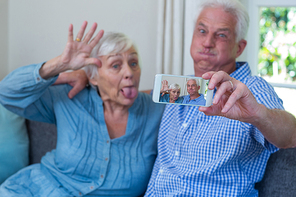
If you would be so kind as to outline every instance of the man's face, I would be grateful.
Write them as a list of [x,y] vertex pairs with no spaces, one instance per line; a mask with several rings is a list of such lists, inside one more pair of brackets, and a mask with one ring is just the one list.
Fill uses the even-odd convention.
[[188,92],[190,96],[198,96],[199,94],[198,95],[199,85],[198,87],[195,80],[189,80],[187,83],[187,92]]
[[242,52],[246,43],[244,39],[245,45],[241,47],[240,42],[236,43],[235,38],[236,40],[235,32],[236,20],[234,16],[224,11],[220,8],[205,8],[200,14],[197,20],[195,28],[193,35],[191,47],[190,51],[194,62],[195,76],[201,77],[202,74],[209,71],[217,71],[222,70],[228,73],[234,72],[235,68],[235,60]]

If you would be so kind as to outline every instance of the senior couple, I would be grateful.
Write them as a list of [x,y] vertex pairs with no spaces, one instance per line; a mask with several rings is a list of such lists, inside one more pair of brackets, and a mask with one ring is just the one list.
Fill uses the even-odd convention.
[[175,83],[173,83],[168,86],[168,82],[167,80],[163,80],[162,82],[162,86],[160,91],[160,95],[159,102],[174,103],[191,104],[205,106],[206,102],[205,98],[204,100],[204,95],[198,92],[200,88],[199,81],[195,79],[191,78],[189,78],[186,84],[188,95],[184,96],[180,96],[180,94],[181,88],[179,84]]
[[[209,107],[200,107],[173,105],[166,105],[163,113],[163,105],[152,103],[149,95],[138,93],[140,70],[138,63],[138,52],[128,38],[120,34],[109,33],[104,36],[102,30],[91,40],[96,28],[95,24],[83,38],[86,23],[84,23],[75,40],[70,25],[68,42],[62,55],[40,64],[34,64],[20,68],[8,75],[0,84],[0,102],[9,109],[27,118],[57,124],[58,140],[56,149],[44,156],[40,164],[36,164],[25,168],[6,180],[0,187],[0,196],[140,196],[146,191],[145,196],[259,196],[253,185],[262,179],[269,155],[281,148],[295,147],[296,143],[296,121],[294,117],[283,110],[282,102],[268,83],[259,77],[252,77],[247,62],[236,62],[236,58],[241,55],[247,43],[244,39],[248,24],[248,15],[243,6],[236,0],[208,0],[200,8],[195,27],[190,52],[194,62],[195,76],[210,80],[208,89],[215,89],[213,105]],[[73,89],[68,85],[50,86],[54,83],[71,82],[76,80],[75,74],[59,73],[69,70],[76,70],[84,67],[91,86],[83,89],[73,98],[73,93],[77,92],[81,84],[75,85]]]

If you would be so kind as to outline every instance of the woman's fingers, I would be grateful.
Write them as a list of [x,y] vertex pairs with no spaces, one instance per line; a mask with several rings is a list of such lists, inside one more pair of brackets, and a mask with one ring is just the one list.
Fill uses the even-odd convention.
[[87,21],[84,21],[79,31],[75,40],[76,41],[80,42],[82,39],[87,25]]
[[73,40],[73,26],[71,23],[68,30],[68,42],[72,42]]
[[[90,29],[87,33],[84,38],[83,38],[85,31],[85,30],[87,26],[87,21],[84,21],[79,31],[75,40],[79,42],[82,41],[86,43],[90,43],[88,44],[93,48],[99,41],[102,37],[104,33],[103,29],[102,31],[101,29],[96,36],[92,39],[93,36],[97,28],[97,23],[93,23],[92,27]],[[72,34],[72,40],[73,38],[73,32]]]
[[94,33],[95,32],[97,27],[97,23],[93,23],[92,27],[90,29],[85,36],[83,40],[84,42],[88,43],[92,37]]
[[[101,29],[96,36],[91,40],[97,28],[97,23],[94,23],[90,29],[87,33],[84,38],[83,38],[85,31],[86,28],[88,23],[86,22],[88,21],[84,21],[74,41],[80,42],[81,41],[82,41],[88,44],[89,43],[92,48],[97,44],[102,37],[104,33],[103,29],[102,31]],[[73,35],[73,26],[74,25],[70,24],[68,32],[68,42],[72,42],[74,38]]]
[[99,59],[95,58],[88,58],[87,60],[86,58],[85,65],[95,65],[100,68],[102,65],[101,61]]
[[104,32],[103,30],[100,30],[96,36],[92,41],[91,39],[90,45],[93,49],[94,48],[103,36]]

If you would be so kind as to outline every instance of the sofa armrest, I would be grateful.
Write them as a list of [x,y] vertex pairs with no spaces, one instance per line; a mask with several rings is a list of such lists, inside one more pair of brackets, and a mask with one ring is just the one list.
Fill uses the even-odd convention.
[[56,145],[57,137],[57,130],[55,125],[46,123],[39,122],[28,120],[26,120],[26,124],[30,143],[29,146],[29,164],[40,163],[41,159],[41,157],[45,155],[45,154],[53,149],[55,149]]
[[259,191],[259,197],[276,197],[281,196],[290,197],[294,197],[296,193],[296,148],[292,148],[290,149],[282,149],[271,155],[268,161],[265,173],[262,181],[256,184],[256,187]]

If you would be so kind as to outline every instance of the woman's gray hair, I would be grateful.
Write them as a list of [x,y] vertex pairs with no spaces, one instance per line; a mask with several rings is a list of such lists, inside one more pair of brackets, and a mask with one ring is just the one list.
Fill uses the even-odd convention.
[[210,8],[208,7],[215,8],[219,8],[219,7],[223,8],[225,12],[229,13],[234,16],[237,20],[237,23],[235,28],[236,42],[238,42],[243,39],[245,39],[248,30],[249,22],[249,16],[247,11],[240,1],[236,0],[204,0],[204,1],[198,8],[198,9],[195,22],[197,20],[200,14],[205,8]]
[[180,85],[176,84],[178,83],[174,83],[170,85],[169,88],[170,89],[179,89],[180,90],[181,89]]
[[[99,57],[113,53],[121,53],[126,51],[132,47],[133,45],[135,49],[137,52],[137,50],[133,43],[131,39],[129,39],[124,33],[106,32],[99,42],[93,49],[91,53],[90,57],[94,57],[99,59]],[[98,69],[96,65],[88,65],[83,68],[90,79],[94,78],[98,73],[97,70]]]

